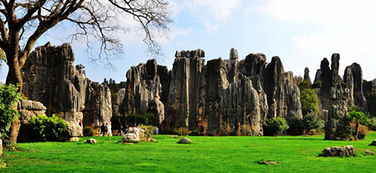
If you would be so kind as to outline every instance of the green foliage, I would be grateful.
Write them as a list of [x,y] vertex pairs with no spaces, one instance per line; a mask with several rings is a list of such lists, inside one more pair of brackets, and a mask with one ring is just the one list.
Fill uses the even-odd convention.
[[319,100],[315,90],[313,89],[308,88],[301,90],[300,97],[300,98],[302,110],[303,115],[307,115],[308,113],[312,113],[317,115],[319,112]]
[[32,139],[34,141],[65,141],[68,137],[69,133],[68,132],[68,126],[66,122],[61,118],[54,115],[51,116],[53,117],[48,117],[44,115],[40,115],[33,117],[27,125],[34,135]]
[[311,84],[307,81],[303,80],[298,86],[300,90],[301,91],[305,89],[307,89],[311,88]]
[[83,129],[83,135],[86,136],[90,136],[88,137],[94,136],[95,132],[91,127],[86,127],[84,128]]
[[13,85],[4,85],[0,86],[0,139],[5,140],[9,131],[11,124],[12,120],[18,116],[19,115],[17,111],[13,109],[15,104],[20,100],[21,100],[21,95],[18,91],[17,87]]
[[313,85],[312,83],[312,88],[321,88],[322,84],[322,82],[320,81],[316,81]]
[[144,114],[136,114],[128,115],[125,119],[126,123],[130,123],[129,124],[134,126],[143,125],[156,125],[158,124],[158,120],[156,116],[152,113],[148,113]]
[[347,118],[352,122],[356,122],[362,124],[366,124],[369,120],[368,115],[365,113],[360,111],[352,110],[351,111],[347,113]]
[[318,116],[311,112],[309,113],[303,117],[303,123],[304,129],[310,131],[308,130],[313,130],[315,129],[320,130],[324,128],[324,121],[318,118]]
[[175,133],[179,136],[187,136],[193,132],[191,131],[187,128],[181,127],[177,129],[176,128]]
[[155,126],[151,126],[144,125],[140,126],[137,126],[140,128],[145,130],[145,133],[147,138],[151,138],[154,133],[156,129],[156,127]]
[[303,119],[301,118],[292,118],[294,119],[289,119],[287,122],[289,127],[287,131],[287,134],[292,135],[301,135],[303,134],[305,129],[304,126]]
[[275,117],[277,118],[268,119],[264,122],[263,127],[264,131],[264,135],[269,136],[277,136],[283,134],[289,127],[289,126],[286,120],[282,117]]

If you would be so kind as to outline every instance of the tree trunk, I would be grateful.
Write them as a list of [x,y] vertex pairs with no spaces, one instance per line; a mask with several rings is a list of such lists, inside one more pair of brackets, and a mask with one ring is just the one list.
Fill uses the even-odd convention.
[[[9,69],[6,81],[6,84],[12,84],[18,86],[18,89],[21,94],[22,90],[23,82],[22,77],[21,68],[19,65],[18,59],[18,55],[17,51],[12,51],[14,52],[6,52],[7,60],[7,62]],[[9,139],[11,143],[17,143],[18,131],[19,133],[20,126],[20,122],[18,118],[16,118],[12,121],[9,134]],[[17,110],[17,106],[15,106],[14,109]]]
[[358,139],[359,127],[359,122],[356,122],[356,124],[355,131],[356,129],[355,134],[355,138]]
[[11,84],[15,85],[19,87],[19,91],[22,92],[22,89],[23,83],[21,69],[18,62],[18,58],[17,55],[14,55],[14,58],[8,58],[8,55],[7,58],[7,62],[9,69],[8,74],[6,80],[6,84]]

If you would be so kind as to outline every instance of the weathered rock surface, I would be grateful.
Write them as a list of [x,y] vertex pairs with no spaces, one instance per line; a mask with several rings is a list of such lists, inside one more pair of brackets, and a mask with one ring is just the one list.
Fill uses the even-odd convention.
[[171,72],[165,66],[158,66],[155,60],[150,60],[145,64],[141,64],[136,67],[132,67],[127,73],[127,81],[124,96],[118,94],[119,110],[125,109],[123,115],[139,113],[154,112],[159,118],[162,130],[169,131],[181,127],[185,127],[205,135],[262,135],[262,121],[270,117],[282,116],[286,118],[301,117],[300,93],[295,81],[291,72],[284,72],[283,65],[278,57],[273,57],[271,63],[267,63],[265,55],[261,54],[250,54],[244,60],[238,61],[237,49],[231,49],[229,59],[218,59],[210,60],[205,65],[204,50],[198,50],[177,52]]
[[304,81],[309,82],[307,83],[312,84],[311,78],[310,78],[309,74],[310,70],[309,72],[309,68],[306,67],[304,70]]
[[182,144],[189,144],[193,142],[189,139],[184,137],[185,138],[181,138],[177,143]]
[[328,59],[324,58],[321,62],[320,68],[317,72],[315,82],[321,81],[321,87],[319,91],[320,106],[323,114],[326,118],[325,135],[325,139],[335,140],[340,139],[348,139],[349,135],[345,132],[349,122],[343,120],[347,113],[347,109],[352,106],[357,106],[366,109],[366,101],[363,92],[363,87],[362,70],[359,64],[355,63],[345,69],[343,80],[339,75],[339,65],[340,55],[336,53],[332,55],[330,66]]
[[33,117],[39,115],[45,115],[46,110],[47,108],[41,103],[37,101],[27,100],[21,100],[18,104],[18,110],[20,114],[20,119],[22,124],[28,123],[31,119]]
[[137,127],[129,127],[127,133],[123,136],[122,141],[122,143],[135,143],[143,141],[144,142],[150,142],[155,141],[150,135],[152,134],[147,134],[145,129]]
[[344,157],[355,156],[355,154],[354,147],[350,145],[349,146],[339,147],[336,146],[334,147],[325,148],[320,155],[320,156],[325,157]]
[[82,126],[78,125],[81,121],[84,126],[90,126],[97,127],[102,125],[102,123],[110,123],[110,119],[112,115],[111,96],[109,88],[105,85],[90,81],[86,76],[82,65],[78,65],[74,68],[74,56],[71,48],[69,44],[65,44],[56,47],[49,44],[37,48],[31,54],[22,70],[24,81],[24,87],[23,92],[29,99],[38,101],[42,103],[46,106],[47,110],[46,114],[50,115],[54,114],[68,121],[70,132],[72,136],[82,136]]
[[97,143],[96,139],[90,138],[91,139],[87,139],[85,143],[92,144],[93,144]]

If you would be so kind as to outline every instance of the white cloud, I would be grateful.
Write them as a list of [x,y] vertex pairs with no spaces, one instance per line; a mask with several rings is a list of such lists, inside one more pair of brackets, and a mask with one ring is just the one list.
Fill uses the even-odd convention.
[[202,22],[204,27],[210,32],[215,32],[219,30],[221,25],[225,24],[234,17],[235,14],[238,13],[240,6],[241,8],[242,0],[230,0],[232,1],[226,0],[185,0],[179,4],[181,10],[187,8],[190,10],[191,15]]
[[[376,77],[373,69],[376,65],[376,53],[375,49],[376,41],[376,10],[372,10],[376,5],[376,1],[372,0],[269,0],[267,3],[257,8],[260,13],[268,15],[279,21],[283,21],[285,26],[301,28],[300,30],[291,37],[292,51],[296,53],[296,60],[304,58],[311,62],[316,62],[314,65],[310,64],[314,69],[318,68],[319,62],[324,56],[329,58],[332,53],[337,52],[341,54],[341,74],[345,66],[349,65],[353,62],[357,62],[362,65],[365,78],[370,79]],[[315,70],[311,69],[311,77],[314,78],[314,74]]]
[[275,17],[283,20],[299,22],[312,22],[320,24],[354,24],[362,22],[375,22],[376,20],[375,16],[376,12],[374,8],[376,5],[376,1],[372,0],[270,0],[265,5],[258,8],[262,12],[270,14]]

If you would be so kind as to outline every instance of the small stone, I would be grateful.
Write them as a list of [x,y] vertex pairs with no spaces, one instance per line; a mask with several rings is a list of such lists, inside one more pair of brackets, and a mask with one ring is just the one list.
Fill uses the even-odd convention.
[[374,142],[373,140],[371,144],[368,145],[371,146],[376,146],[376,140],[374,140]]
[[276,165],[280,163],[278,161],[268,160],[261,160],[256,162],[259,164],[270,165]]
[[75,137],[71,137],[69,140],[69,142],[78,142],[80,139],[81,138]]
[[189,139],[184,137],[185,138],[181,138],[177,143],[182,144],[190,144],[193,142]]
[[86,143],[93,144],[98,142],[95,140],[95,139],[91,138],[87,140]]

